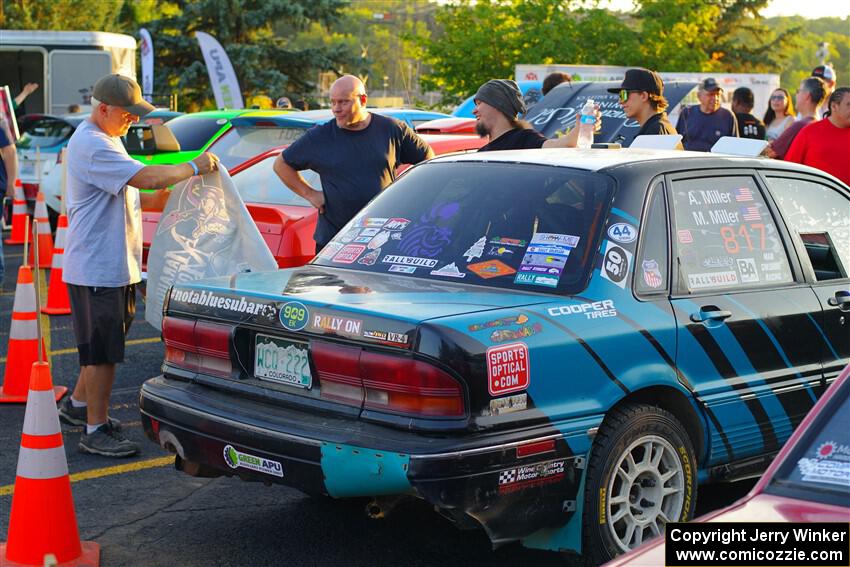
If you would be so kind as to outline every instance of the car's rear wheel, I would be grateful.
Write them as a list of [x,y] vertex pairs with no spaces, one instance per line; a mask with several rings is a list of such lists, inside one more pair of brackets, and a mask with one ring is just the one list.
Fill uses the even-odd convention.
[[611,411],[598,431],[588,464],[584,514],[584,553],[597,565],[627,551],[656,536],[663,535],[666,523],[690,520],[696,504],[696,459],[692,443],[685,429],[672,414],[658,407],[642,404],[630,404]]

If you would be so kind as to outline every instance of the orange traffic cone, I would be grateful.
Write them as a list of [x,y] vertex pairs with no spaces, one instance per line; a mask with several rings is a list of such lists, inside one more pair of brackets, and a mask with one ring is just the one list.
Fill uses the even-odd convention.
[[40,566],[45,564],[45,555],[52,554],[61,565],[95,566],[99,565],[100,547],[96,542],[80,541],[72,496],[68,469],[49,367],[46,362],[36,362],[32,367],[12,504],[8,530],[8,542],[0,545],[0,563],[4,564]]
[[[39,192],[37,197],[34,215],[35,220],[38,221],[38,231],[39,263],[38,268],[50,268],[52,263],[53,243],[48,216],[47,209],[43,194]],[[29,265],[34,266],[34,247],[30,249],[29,260]],[[33,235],[33,240],[35,239],[35,235]]]
[[67,227],[68,225],[66,215],[61,215],[58,220],[55,245],[53,249],[53,254],[48,292],[47,302],[46,306],[41,309],[41,312],[50,315],[66,315],[71,313],[70,303],[68,290],[66,284],[62,281],[64,248]]
[[[13,307],[3,385],[0,389],[0,402],[11,403],[24,403],[27,398],[27,386],[31,367],[38,359],[38,349],[36,301],[32,270],[29,266],[20,266],[18,273],[18,278]],[[63,386],[56,386],[54,390],[56,400],[60,399],[68,389]],[[42,352],[45,352],[42,341]]]
[[25,239],[25,234],[27,223],[26,219],[27,213],[26,201],[22,184],[20,179],[16,179],[14,189],[14,193],[12,213],[12,227],[10,237],[3,241],[7,244],[23,244]]

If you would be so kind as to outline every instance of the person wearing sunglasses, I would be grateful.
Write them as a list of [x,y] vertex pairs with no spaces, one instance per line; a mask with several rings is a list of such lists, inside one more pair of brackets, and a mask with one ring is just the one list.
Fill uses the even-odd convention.
[[700,104],[684,108],[675,127],[683,137],[682,142],[686,150],[708,152],[719,139],[725,136],[738,137],[739,133],[737,121],[734,114],[729,110],[721,106],[721,101],[723,89],[715,78],[707,78],[699,84],[697,96]]
[[763,120],[766,127],[766,139],[771,142],[779,137],[795,120],[795,112],[794,107],[790,93],[785,88],[777,88],[772,93],[769,100],[769,105]]
[[826,87],[824,81],[817,77],[808,77],[802,81],[796,94],[796,106],[798,113],[797,119],[775,140],[766,148],[765,153],[769,158],[784,159],[796,135],[807,125],[820,119],[819,109],[825,98]]
[[628,118],[637,121],[641,126],[636,136],[645,135],[674,135],[678,133],[669,120],[666,113],[668,103],[663,94],[663,82],[661,78],[656,72],[642,68],[635,68],[626,70],[623,82],[619,87],[607,89],[610,92],[618,94],[621,107]]

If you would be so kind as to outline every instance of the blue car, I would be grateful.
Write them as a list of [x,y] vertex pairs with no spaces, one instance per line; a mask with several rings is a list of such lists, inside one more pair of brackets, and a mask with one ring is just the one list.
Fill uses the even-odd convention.
[[555,150],[478,153],[440,157],[414,167],[365,207],[308,266],[265,273],[243,274],[173,286],[166,299],[163,333],[167,351],[162,374],[144,383],[139,403],[147,437],[176,454],[177,469],[197,476],[229,475],[336,497],[372,497],[371,512],[389,511],[401,497],[420,498],[460,526],[482,528],[496,546],[518,540],[528,547],[579,552],[597,565],[664,532],[666,523],[692,519],[700,483],[729,481],[759,473],[850,359],[850,188],[819,170],[778,161],[687,152],[625,149]]

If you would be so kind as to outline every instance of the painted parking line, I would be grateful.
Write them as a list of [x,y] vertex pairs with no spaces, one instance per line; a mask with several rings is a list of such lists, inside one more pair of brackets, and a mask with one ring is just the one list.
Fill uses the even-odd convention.
[[[135,339],[126,341],[124,345],[128,346],[161,342],[160,337],[148,337],[150,338]],[[77,348],[71,348],[61,349],[54,351],[49,351],[48,347],[48,352],[50,357],[78,353]],[[6,357],[0,358],[0,363],[6,363]]]
[[[134,472],[147,469],[173,465],[175,456],[169,456],[141,461],[120,465],[88,470],[70,475],[70,482],[72,483],[104,477]],[[14,484],[9,485],[0,486],[0,497],[13,494],[14,490]]]

